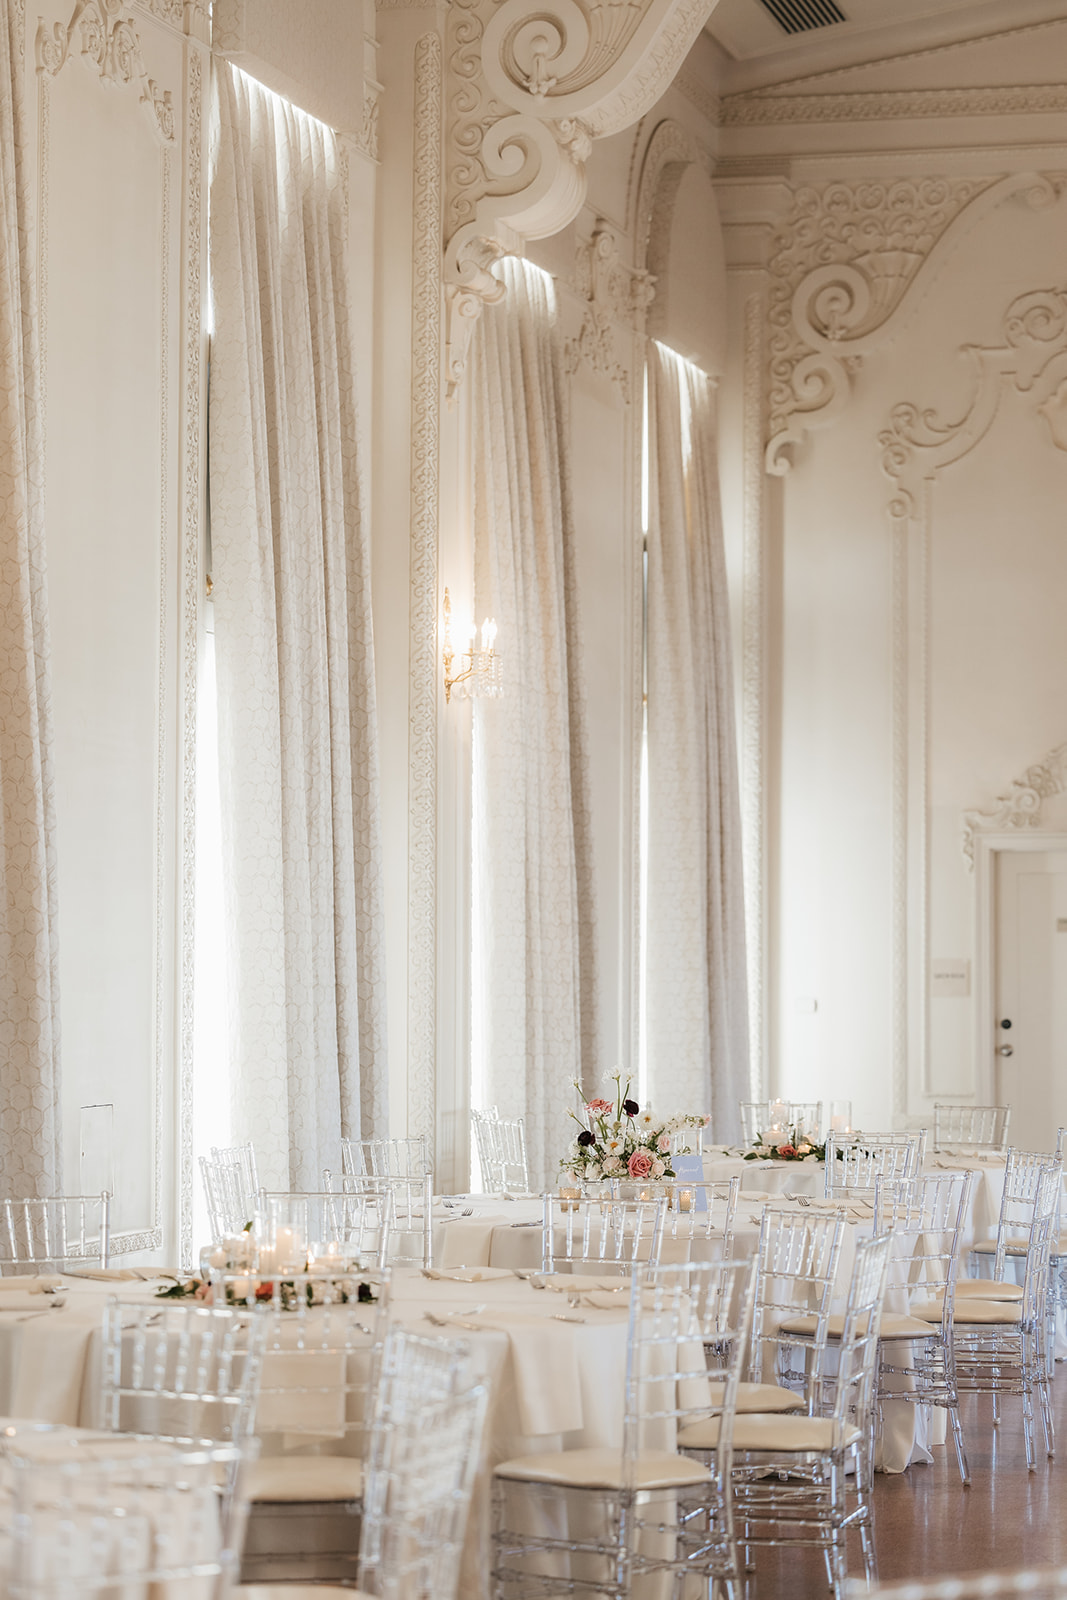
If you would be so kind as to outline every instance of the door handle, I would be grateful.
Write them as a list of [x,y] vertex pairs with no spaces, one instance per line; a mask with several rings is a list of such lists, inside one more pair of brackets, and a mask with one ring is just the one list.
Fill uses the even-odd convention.
[[996,1053],[1003,1057],[1009,1057],[1013,1055],[1013,1046],[1009,1044],[1004,1044],[996,1048]]

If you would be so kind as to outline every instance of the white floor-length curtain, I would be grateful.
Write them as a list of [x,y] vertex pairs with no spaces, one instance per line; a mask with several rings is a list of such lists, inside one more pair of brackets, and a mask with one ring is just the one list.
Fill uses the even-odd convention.
[[496,619],[505,685],[500,700],[475,700],[475,1034],[483,1099],[506,1114],[525,1116],[532,1183],[552,1183],[575,1128],[566,1115],[575,1102],[573,1079],[593,1082],[597,1073],[595,939],[580,653],[569,480],[569,425],[552,282],[521,260],[501,263],[507,296],[484,312],[476,331],[471,365],[475,489],[476,615]]
[[717,464],[715,387],[704,373],[659,344],[650,343],[648,356],[647,723],[646,1061],[651,1098],[662,1107],[711,1113],[716,1139],[737,1136],[737,1101],[748,1096],[749,1075],[741,839],[728,610]]
[[353,380],[345,279],[346,217],[342,155],[333,133],[223,62],[217,63],[211,187],[211,263],[214,322],[210,387],[210,493],[218,687],[219,739],[235,1090],[233,1135],[254,1140],[266,1186],[319,1188],[323,1166],[339,1163],[339,1138],[386,1132],[382,908],[368,542],[361,524]]
[[0,1188],[9,1198],[51,1194],[60,1187],[60,1159],[54,838],[55,834],[42,505],[43,472],[27,164],[29,134],[23,88],[25,19],[21,0],[0,0],[0,1013],[5,1031],[0,1047]]

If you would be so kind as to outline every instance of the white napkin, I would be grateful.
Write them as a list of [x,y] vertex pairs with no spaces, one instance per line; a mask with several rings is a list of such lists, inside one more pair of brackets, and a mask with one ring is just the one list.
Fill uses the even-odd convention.
[[621,1274],[616,1276],[607,1275],[571,1274],[557,1273],[543,1276],[539,1279],[550,1289],[563,1293],[574,1293],[598,1290],[615,1292],[621,1303],[626,1303],[630,1288],[630,1276]]
[[[23,1276],[0,1277],[0,1294],[20,1293],[41,1294],[46,1289],[54,1289],[60,1285],[62,1279],[58,1276],[40,1275],[41,1276],[26,1275]],[[0,1307],[4,1302],[0,1301]]]
[[108,1282],[115,1281],[152,1281],[163,1278],[181,1279],[185,1281],[190,1274],[180,1274],[158,1267],[85,1267],[65,1270],[63,1276]]
[[22,1292],[7,1292],[0,1296],[0,1319],[7,1313],[31,1311],[46,1312],[55,1304],[50,1296],[47,1300],[38,1289]]
[[488,1282],[501,1279],[512,1278],[514,1275],[510,1268],[495,1268],[487,1267],[465,1267],[449,1269],[422,1268],[422,1276],[431,1280],[462,1283],[471,1283]]

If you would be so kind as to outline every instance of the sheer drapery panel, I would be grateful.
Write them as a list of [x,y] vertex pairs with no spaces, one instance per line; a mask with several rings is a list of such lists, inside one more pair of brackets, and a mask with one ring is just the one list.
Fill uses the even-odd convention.
[[0,686],[0,1056],[0,1170],[3,1192],[11,1197],[51,1194],[60,1184],[60,1154],[55,861],[55,810],[43,526],[43,460],[28,163],[31,144],[24,90],[25,15],[19,0],[0,0]]
[[220,766],[236,1137],[253,1141],[266,1186],[317,1188],[323,1166],[336,1163],[341,1138],[386,1132],[381,868],[368,545],[361,517],[345,260],[347,224],[343,155],[333,133],[226,64],[216,62],[211,188],[211,266],[215,324],[210,381],[210,495],[218,686]]
[[658,1105],[711,1113],[717,1139],[736,1138],[739,1100],[748,1095],[749,1069],[740,814],[726,579],[717,466],[717,429],[714,384],[704,373],[666,348],[651,341],[648,348],[647,731],[646,1059],[651,1096]]
[[499,267],[507,295],[482,315],[475,334],[472,362],[476,616],[495,616],[506,677],[503,697],[474,702],[475,1031],[485,1103],[525,1122],[531,1183],[552,1183],[574,1130],[567,1111],[574,1102],[573,1079],[591,1084],[597,1067],[595,925],[580,638],[571,504],[567,397],[551,279],[526,263],[510,258]]

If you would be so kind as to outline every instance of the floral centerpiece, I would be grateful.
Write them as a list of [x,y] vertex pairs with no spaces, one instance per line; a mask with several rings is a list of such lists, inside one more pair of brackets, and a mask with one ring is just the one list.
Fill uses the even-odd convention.
[[[580,1129],[560,1163],[561,1169],[580,1182],[619,1178],[639,1181],[673,1178],[672,1155],[690,1150],[687,1130],[697,1130],[707,1125],[709,1117],[689,1113],[664,1118],[630,1097],[630,1079],[623,1080],[618,1070],[611,1077],[615,1087],[614,1099],[596,1098],[582,1102],[579,1110],[569,1113]],[[575,1088],[582,1098],[581,1086],[575,1081]]]
[[742,1153],[742,1159],[749,1161],[765,1159],[817,1162],[825,1161],[825,1144],[805,1135],[795,1128],[775,1130],[772,1134],[758,1134],[754,1145]]
[[[265,1280],[251,1275],[243,1280],[244,1290],[238,1293],[240,1285],[231,1281],[225,1284],[224,1303],[229,1306],[246,1305],[252,1302],[274,1302],[277,1282],[278,1302],[283,1310],[295,1310],[302,1300],[310,1307],[333,1303],[376,1303],[378,1298],[371,1284],[365,1280],[355,1281],[355,1275],[363,1268],[357,1267],[336,1278],[328,1295],[321,1280],[294,1276]],[[194,1299],[209,1306],[215,1303],[214,1287],[210,1280],[194,1276],[187,1279],[177,1278],[169,1285],[157,1290],[157,1297],[177,1300]]]

